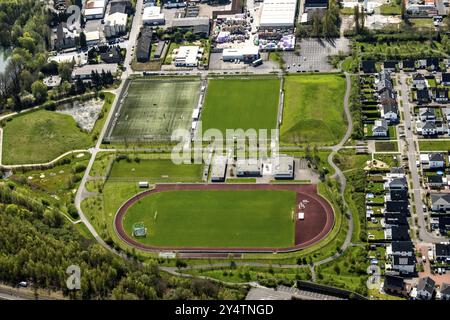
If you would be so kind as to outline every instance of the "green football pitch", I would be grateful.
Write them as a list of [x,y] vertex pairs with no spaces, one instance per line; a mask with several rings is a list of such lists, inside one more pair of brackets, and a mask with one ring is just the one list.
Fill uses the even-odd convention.
[[113,140],[164,140],[170,139],[173,131],[180,128],[189,130],[191,125],[191,119],[193,110],[197,104],[200,92],[200,83],[199,79],[179,80],[172,79],[168,80],[138,79],[132,81],[125,95],[124,101],[110,138]]
[[109,180],[118,181],[144,181],[148,180],[152,183],[159,182],[194,182],[201,181],[203,172],[203,165],[199,164],[186,164],[176,165],[169,159],[155,159],[153,160],[140,160],[138,163],[134,161],[129,162],[124,160],[119,161],[114,161],[112,165]]
[[201,116],[203,132],[212,128],[220,130],[224,135],[227,129],[253,129],[257,130],[262,129],[276,129],[279,99],[280,80],[276,78],[260,79],[231,79],[215,79],[209,80],[204,109]]
[[293,246],[295,241],[295,226],[292,216],[296,201],[296,193],[292,191],[280,190],[183,190],[181,191],[167,191],[152,194],[142,199],[130,207],[124,218],[123,225],[127,234],[131,237],[133,224],[137,222],[144,222],[149,234],[144,238],[136,238],[142,243],[154,246],[181,247],[248,247],[286,247]]

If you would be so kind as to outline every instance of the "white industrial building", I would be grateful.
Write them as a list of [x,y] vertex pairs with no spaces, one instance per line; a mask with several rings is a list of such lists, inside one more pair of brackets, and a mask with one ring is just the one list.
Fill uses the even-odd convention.
[[174,51],[174,65],[178,67],[197,67],[198,65],[198,60],[201,58],[203,49],[202,49],[198,46],[181,46],[181,47],[175,50]]
[[264,0],[262,7],[260,19],[260,29],[271,28],[293,28],[295,24],[295,18],[297,6],[297,0]]
[[251,47],[232,49],[224,49],[222,53],[222,57],[223,61],[235,61],[235,60],[247,62],[251,62],[258,59],[259,57],[259,51],[258,47],[254,46],[256,47]]
[[142,17],[143,24],[150,25],[161,25],[165,24],[165,20],[164,13],[161,13],[161,8],[158,6],[149,6],[144,8],[144,11]]
[[97,19],[102,19],[104,16],[106,8],[107,2],[106,0],[90,0],[92,1],[87,1],[84,8],[84,16],[86,20]]
[[124,13],[117,12],[107,16],[105,20],[104,32],[106,37],[108,38],[112,37],[116,37],[122,34],[126,33],[127,22],[128,14]]
[[86,42],[87,45],[95,45],[99,43],[100,41],[100,32],[98,31],[88,31],[90,32],[85,32]]

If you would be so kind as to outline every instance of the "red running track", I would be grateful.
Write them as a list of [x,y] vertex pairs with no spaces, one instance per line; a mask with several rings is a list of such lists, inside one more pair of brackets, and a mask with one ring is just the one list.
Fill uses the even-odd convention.
[[[147,190],[134,196],[125,202],[119,209],[116,214],[114,221],[115,230],[120,239],[129,245],[138,249],[150,252],[171,251],[190,253],[238,253],[291,252],[306,248],[316,243],[322,239],[332,230],[334,223],[334,214],[330,203],[318,194],[316,185],[310,184],[306,185],[288,184],[159,184],[153,189]],[[304,220],[296,220],[295,233],[295,245],[291,247],[281,248],[257,247],[259,248],[235,247],[212,248],[210,247],[160,247],[144,244],[137,241],[128,235],[123,228],[123,219],[128,209],[137,201],[154,193],[168,191],[173,190],[291,190],[297,192],[297,210],[295,214],[299,211],[303,211],[306,214]],[[305,203],[305,209],[299,209],[300,203]]]

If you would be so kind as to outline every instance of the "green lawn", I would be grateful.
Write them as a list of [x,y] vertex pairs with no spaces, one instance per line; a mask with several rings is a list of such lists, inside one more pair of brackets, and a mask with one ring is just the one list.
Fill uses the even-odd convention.
[[43,163],[54,159],[64,153],[71,150],[78,149],[85,149],[89,147],[93,144],[91,136],[78,128],[74,119],[70,116],[51,111],[42,110],[32,112],[28,112],[15,117],[5,124],[3,135],[3,164],[14,164]]
[[345,80],[342,76],[330,74],[331,75],[310,75],[290,76],[286,77],[284,86],[285,92],[285,97],[282,124],[280,130],[281,142],[289,144],[308,143],[316,143],[331,144],[335,143],[344,135],[346,128],[346,123],[344,119],[343,103],[346,85]]
[[131,207],[124,218],[124,228],[131,236],[133,223],[144,222],[148,230],[147,236],[138,240],[143,243],[159,246],[216,247],[279,247],[292,246],[294,242],[294,224],[292,218],[292,211],[295,207],[296,194],[292,191],[270,190],[242,191],[170,191],[154,194],[143,199]]
[[137,162],[134,160],[128,161],[124,160],[118,161],[114,161],[112,167],[109,178],[113,180],[115,179],[119,180],[124,179],[137,181],[146,179],[152,182],[168,182],[201,181],[203,170],[203,164],[191,164],[175,165],[170,159],[156,159],[154,160],[140,160]]
[[[213,128],[220,130],[224,135],[227,129],[253,129],[257,130],[262,129],[276,129],[279,97],[280,80],[275,78],[257,79],[230,79],[214,79],[209,81],[205,102],[205,106],[201,115],[203,131]],[[270,131],[268,137],[270,139]]]
[[377,152],[394,152],[398,151],[398,145],[396,141],[395,142],[391,141],[376,141],[375,144],[375,148]]
[[392,4],[384,4],[379,7],[380,8],[375,9],[375,11],[380,10],[380,14],[385,15],[400,15],[401,13],[401,8],[398,4],[394,3],[390,3]]
[[419,140],[419,147],[420,151],[446,151],[450,150],[450,140]]

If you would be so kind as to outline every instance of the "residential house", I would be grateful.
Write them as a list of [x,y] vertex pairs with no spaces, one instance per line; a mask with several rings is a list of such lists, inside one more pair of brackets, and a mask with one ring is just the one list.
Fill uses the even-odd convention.
[[442,216],[438,217],[438,223],[437,227],[441,235],[446,235],[450,236],[450,216]]
[[375,60],[363,60],[361,63],[361,68],[363,72],[369,74],[376,73],[376,64]]
[[447,181],[441,176],[443,175],[433,175],[427,177],[427,183],[430,188],[433,188],[438,189],[442,188],[446,185]]
[[441,300],[450,300],[450,284],[444,283],[442,283],[440,287],[439,294]]
[[147,27],[146,27],[141,31],[141,35],[138,41],[138,43],[136,49],[136,57],[138,62],[145,62],[149,61],[150,57],[151,49],[151,44],[153,33],[152,29]]
[[405,72],[414,71],[415,69],[415,61],[411,59],[405,59],[407,60],[403,60],[402,64],[402,68]]
[[390,190],[386,197],[386,200],[391,200],[395,201],[402,200],[407,201],[408,199],[408,190],[406,189],[402,190]]
[[401,178],[405,177],[405,172],[404,168],[400,167],[392,167],[389,173],[386,174],[386,177],[389,179],[397,178]]
[[103,62],[104,61],[106,63],[117,63],[121,62],[122,58],[120,51],[120,47],[117,47],[111,46],[105,51],[100,53],[100,56]]
[[377,91],[379,93],[381,93],[387,90],[389,91],[393,91],[393,84],[389,73],[387,70],[383,70],[378,74]]
[[445,212],[450,211],[450,194],[446,193],[431,193],[430,198],[431,196],[431,208],[433,212]]
[[414,256],[414,246],[412,242],[410,241],[394,241],[390,243],[390,244],[386,246],[386,254],[387,258],[391,258],[394,256],[410,256],[410,257]]
[[383,66],[384,70],[391,72],[395,72],[397,70],[397,66],[398,62],[394,60],[388,60],[384,62]]
[[424,300],[431,300],[435,290],[435,282],[432,278],[428,277],[424,277],[426,278],[420,278],[417,287],[417,299]]
[[440,67],[439,66],[439,59],[437,58],[427,58],[426,61],[426,66],[427,70],[434,71],[439,71]]
[[450,244],[448,243],[438,243],[436,244],[435,245],[435,257],[437,261],[441,262],[445,262],[450,263]]
[[424,122],[425,121],[435,121],[436,119],[436,113],[434,108],[421,108],[419,114],[420,120]]
[[430,96],[428,90],[429,89],[418,89],[416,92],[416,96],[417,104],[421,104],[422,105],[427,104],[431,102]]
[[[420,129],[420,131],[418,130],[422,136],[427,137],[431,136],[435,136],[439,134],[439,129],[436,125],[434,121],[426,121],[422,126]],[[440,127],[441,132],[442,131],[442,127]]]
[[388,121],[388,123],[393,124],[398,122],[398,105],[395,103],[390,103],[388,104],[383,104],[382,106],[381,115],[384,119]]
[[384,231],[385,238],[386,240],[397,241],[410,241],[409,228],[409,226],[388,226]]
[[420,59],[416,61],[416,65],[417,69],[425,69],[427,67],[427,63],[426,59]]
[[445,161],[444,154],[442,153],[430,153],[426,154],[420,154],[420,160],[421,164],[424,169],[440,169],[445,167]]
[[389,294],[405,295],[406,293],[406,288],[404,280],[402,277],[395,276],[389,275],[385,275],[385,277],[383,285],[383,291]]
[[450,86],[450,73],[442,73],[441,78],[441,84],[445,86]]
[[427,86],[427,82],[424,76],[420,73],[416,73],[412,76],[413,82],[413,86],[418,90],[422,90],[426,88]]
[[402,178],[396,178],[386,182],[384,186],[386,190],[388,189],[392,191],[393,190],[404,190],[408,188],[407,182],[405,177],[400,177]]
[[448,103],[449,101],[449,89],[445,88],[434,88],[432,91],[432,96],[434,101],[438,103]]
[[405,214],[404,213],[396,212],[386,212],[383,219],[385,227],[397,225],[398,226],[403,225],[407,226],[408,224],[407,218]]
[[388,125],[386,120],[384,119],[380,119],[382,120],[375,120],[374,126],[372,128],[372,136],[377,137],[387,137],[388,135]]
[[390,200],[392,201],[386,201],[385,204],[385,212],[395,212],[399,213],[408,214],[409,212],[409,201],[405,200],[396,201]]
[[411,274],[415,272],[415,265],[416,261],[415,256],[393,256],[392,261],[392,268],[393,270],[398,272],[401,274]]

